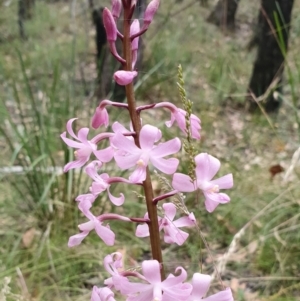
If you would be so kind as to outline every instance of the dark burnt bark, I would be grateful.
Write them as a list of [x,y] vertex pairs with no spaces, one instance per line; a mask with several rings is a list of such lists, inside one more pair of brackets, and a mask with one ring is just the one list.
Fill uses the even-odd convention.
[[35,1],[33,0],[19,0],[18,3],[18,21],[20,37],[23,39],[26,39],[25,26],[25,21],[32,18]]
[[107,39],[106,36],[105,28],[104,27],[102,18],[103,8],[97,9],[93,8],[92,13],[93,24],[94,24],[96,31],[96,35],[95,40],[97,52],[96,56],[97,72],[97,82],[101,82],[102,73],[103,67],[103,61],[105,56]]
[[249,86],[249,95],[247,98],[247,106],[250,111],[255,111],[258,107],[253,95],[257,98],[261,96],[264,98],[262,104],[267,112],[277,112],[281,104],[280,99],[274,92],[277,91],[281,94],[282,88],[283,73],[284,67],[284,62],[287,51],[292,9],[294,0],[262,0],[258,19],[259,23],[256,31],[255,42],[258,46],[257,56],[253,66],[253,70]]
[[207,19],[207,21],[225,29],[233,30],[235,27],[235,16],[237,11],[239,0],[219,0],[214,9],[211,13]]

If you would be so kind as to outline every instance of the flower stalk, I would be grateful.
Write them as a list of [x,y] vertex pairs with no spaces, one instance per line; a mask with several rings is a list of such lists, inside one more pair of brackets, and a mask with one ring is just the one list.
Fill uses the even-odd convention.
[[[149,219],[148,225],[149,227],[152,256],[153,259],[158,261],[161,265],[161,269],[160,271],[162,280],[165,280],[165,275],[161,248],[161,244],[159,232],[158,221],[158,217],[156,204],[153,202],[154,196],[151,178],[148,167],[146,167],[146,178],[143,182],[143,187]],[[133,128],[136,134],[134,138],[136,146],[140,148],[139,135],[141,128],[141,123],[139,114],[136,109],[136,104],[135,99],[133,81],[131,83],[125,86],[125,88],[129,112]],[[123,49],[124,57],[126,61],[123,65],[124,70],[128,71],[132,71],[132,51],[131,47],[130,26],[130,19],[131,11],[130,7],[124,7],[124,15],[123,28],[124,32],[123,45]]]

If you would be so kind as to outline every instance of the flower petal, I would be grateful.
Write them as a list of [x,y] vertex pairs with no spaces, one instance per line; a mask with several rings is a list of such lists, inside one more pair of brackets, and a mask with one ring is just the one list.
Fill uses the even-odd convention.
[[95,224],[95,230],[99,237],[103,240],[106,245],[110,246],[114,245],[115,239],[115,235],[113,231],[111,230],[106,226],[103,226],[100,222]]
[[192,294],[193,300],[199,299],[199,300],[206,295],[207,291],[208,292],[211,281],[211,276],[203,274],[198,273],[194,273],[192,281],[193,289]]
[[72,128],[72,124],[76,119],[77,121],[77,118],[73,118],[71,119],[67,122],[67,123],[66,127],[68,132],[70,135],[71,136],[76,139],[78,139],[74,132]]
[[114,148],[110,146],[106,148],[101,150],[97,150],[93,152],[97,159],[105,163],[106,163],[111,161],[114,155]]
[[146,178],[146,166],[138,166],[130,176],[129,179],[132,183],[139,183],[143,182]]
[[112,130],[116,133],[120,132],[120,133],[124,134],[125,133],[129,133],[130,131],[125,128],[122,124],[118,122],[114,122],[112,125]]
[[226,203],[230,201],[230,199],[228,195],[223,193],[204,193],[204,194],[206,198],[205,202],[205,206],[208,212],[213,212],[217,206],[221,203]]
[[90,158],[82,158],[79,160],[74,161],[67,163],[64,167],[64,172],[66,172],[71,169],[78,168],[82,167],[89,159]]
[[106,287],[97,288],[95,285],[93,288],[91,299],[91,301],[115,301],[114,297],[114,293],[112,292],[110,288]]
[[212,212],[214,211],[219,204],[219,203],[211,201],[211,200],[206,199],[205,202],[205,206],[207,211],[211,213]]
[[156,284],[161,283],[160,266],[159,262],[156,260],[146,260],[142,262],[142,269],[144,277],[148,280],[147,281],[151,283],[152,284]]
[[167,174],[174,174],[177,169],[179,162],[179,160],[175,158],[166,159],[162,158],[150,157],[150,160],[153,165],[158,169],[164,173]]
[[74,148],[80,148],[84,145],[81,144],[83,143],[77,142],[66,137],[66,132],[65,132],[60,135],[60,136],[67,145]]
[[123,204],[125,200],[125,198],[123,194],[121,193],[120,192],[120,197],[116,197],[111,194],[109,188],[107,190],[110,201],[115,205],[118,206],[124,205]]
[[129,155],[124,154],[124,151],[120,150],[119,150],[114,153],[114,157],[117,164],[121,169],[128,169],[136,165],[140,157],[140,154],[127,154]]
[[165,214],[165,219],[166,217],[169,221],[173,221],[173,220],[176,214],[176,206],[172,203],[166,203],[161,207],[163,207]]
[[182,217],[173,222],[174,226],[179,227],[191,227],[195,226],[195,221],[193,220],[188,216],[183,216],[185,217]]
[[151,150],[153,147],[156,140],[157,142],[157,138],[160,134],[160,130],[156,127],[149,125],[144,125],[141,130],[140,133],[140,143],[141,149],[146,150]]
[[192,179],[188,176],[184,174],[180,173],[175,173],[173,176],[172,187],[177,190],[181,192],[191,192],[197,190],[197,187],[193,184]]
[[233,187],[233,178],[232,174],[228,174],[224,176],[214,180],[210,181],[211,184],[214,184],[219,186],[219,189],[229,189]]
[[135,145],[134,141],[131,140],[127,138],[120,133],[118,132],[111,140],[113,146],[119,149],[127,152],[131,154],[139,153],[142,151]]
[[179,138],[175,138],[173,139],[168,141],[157,145],[151,152],[151,156],[155,156],[155,157],[159,158],[173,154],[177,153],[180,150],[181,146],[181,142]]
[[70,237],[68,243],[68,247],[73,247],[79,245],[82,241],[89,233],[87,230],[86,232],[82,232],[78,234],[74,235]]
[[83,144],[88,145],[89,145],[89,143],[87,139],[88,133],[89,133],[89,129],[87,128],[81,128],[78,132],[78,140],[82,142]]
[[210,181],[216,174],[220,168],[220,161],[216,158],[206,153],[201,153],[195,157],[196,167],[196,171],[197,181]]
[[143,225],[138,225],[136,229],[135,235],[138,237],[148,237],[150,235],[149,230],[149,228],[147,224],[141,224]]
[[205,198],[218,203],[228,203],[230,201],[230,197],[227,194],[223,193],[212,193],[204,192]]
[[227,288],[227,289],[217,293],[208,297],[203,299],[205,301],[234,301],[232,294],[232,292],[230,288]]
[[186,280],[187,276],[187,272],[181,267],[177,267],[175,271],[177,275],[179,270],[182,272],[177,276],[172,277],[168,277],[163,283],[165,288],[166,287],[171,287],[175,285],[181,284],[182,282]]

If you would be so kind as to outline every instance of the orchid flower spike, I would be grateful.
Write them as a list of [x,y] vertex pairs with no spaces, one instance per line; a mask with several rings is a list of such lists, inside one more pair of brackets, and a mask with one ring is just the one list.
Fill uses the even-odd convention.
[[133,167],[137,167],[128,179],[134,183],[142,183],[146,178],[146,168],[148,165],[149,161],[159,170],[166,174],[173,174],[177,168],[180,161],[176,158],[165,159],[162,157],[177,153],[181,147],[181,143],[179,138],[175,138],[166,142],[155,145],[154,143],[161,138],[161,133],[159,129],[150,125],[144,125],[141,130],[139,135],[140,141],[140,148],[135,145],[134,141],[128,139],[120,133],[116,133],[114,137],[111,140],[112,145],[118,149],[115,151],[114,156],[116,162],[119,167],[124,170]]
[[185,174],[177,173],[174,174],[172,184],[173,188],[179,191],[184,192],[190,192],[195,191],[198,189],[202,190],[205,197],[205,207],[208,212],[213,212],[217,206],[221,203],[227,203],[230,201],[230,197],[226,194],[218,192],[221,189],[229,189],[233,187],[233,179],[232,174],[228,174],[220,178],[213,180],[212,179],[216,174],[220,168],[220,161],[216,158],[206,153],[201,153],[195,157],[196,169],[196,180],[193,182],[191,178]]

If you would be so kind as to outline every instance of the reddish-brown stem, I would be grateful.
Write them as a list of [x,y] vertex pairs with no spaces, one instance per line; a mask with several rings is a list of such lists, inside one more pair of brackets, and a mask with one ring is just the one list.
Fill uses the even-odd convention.
[[[154,197],[151,179],[150,174],[147,167],[146,175],[146,179],[143,183],[144,192],[147,206],[148,215],[150,220],[148,224],[149,228],[152,254],[152,258],[158,261],[161,265],[161,277],[163,281],[165,278],[165,274],[163,264],[161,248],[161,244],[159,232],[157,210],[156,204],[153,201]],[[124,7],[124,19],[123,28],[124,32],[123,45],[123,55],[126,61],[123,65],[124,70],[128,71],[132,71],[132,54],[131,49],[130,26],[131,13],[130,8]],[[128,107],[134,131],[136,132],[135,138],[135,144],[140,147],[139,139],[139,135],[141,128],[141,124],[140,117],[136,110],[136,105],[135,100],[133,83],[125,86],[128,105]]]

